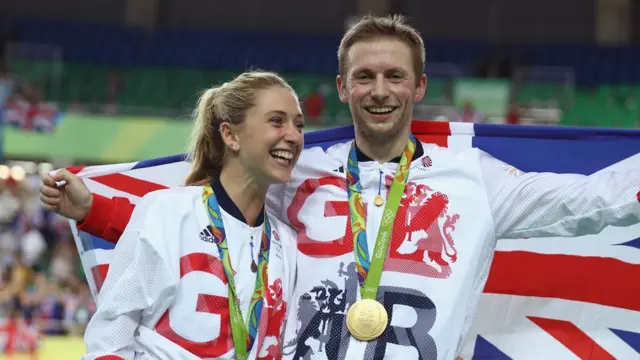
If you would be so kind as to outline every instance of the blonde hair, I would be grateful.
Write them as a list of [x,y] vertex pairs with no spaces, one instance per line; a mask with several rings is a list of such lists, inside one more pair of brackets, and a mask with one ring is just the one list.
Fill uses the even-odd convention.
[[286,81],[275,73],[257,70],[245,72],[228,82],[216,87],[205,90],[200,97],[193,115],[195,119],[188,151],[187,160],[191,161],[191,169],[185,181],[185,185],[204,185],[219,175],[223,165],[226,147],[220,132],[220,125],[225,122],[235,125],[241,124],[245,119],[247,111],[256,104],[258,92],[275,86],[279,86],[294,91]]
[[355,43],[381,38],[392,38],[402,41],[409,46],[413,54],[413,66],[417,81],[424,72],[425,62],[425,49],[423,40],[419,32],[407,23],[405,17],[401,15],[390,15],[385,17],[381,17],[370,14],[363,17],[345,33],[340,43],[338,52],[339,70],[342,76],[346,75],[348,65],[348,51]]

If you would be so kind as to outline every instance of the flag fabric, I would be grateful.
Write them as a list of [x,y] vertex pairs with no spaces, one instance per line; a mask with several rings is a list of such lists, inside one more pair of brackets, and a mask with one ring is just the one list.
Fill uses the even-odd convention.
[[[463,359],[522,359],[526,358],[565,359],[640,359],[640,224],[622,228],[609,227],[599,234],[574,238],[556,238],[513,240],[499,240],[489,276],[471,329],[462,348]],[[513,166],[513,170],[544,172],[590,174],[606,169],[629,167],[640,158],[640,130],[597,129],[414,121],[411,128],[418,139],[454,149],[477,147]],[[182,185],[190,166],[180,154],[168,157],[122,164],[68,168],[83,179],[93,193],[109,197],[126,197],[134,204],[147,192]],[[72,220],[74,235],[89,284],[95,298],[106,276],[114,244],[86,233],[77,231]],[[339,127],[305,134],[305,148],[319,146],[324,148],[354,139],[353,126]]]

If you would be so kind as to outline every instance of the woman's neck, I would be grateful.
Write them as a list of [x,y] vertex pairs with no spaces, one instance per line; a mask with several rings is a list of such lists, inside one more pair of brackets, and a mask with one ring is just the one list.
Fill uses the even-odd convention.
[[223,168],[220,174],[220,182],[231,199],[238,208],[250,226],[254,226],[258,216],[261,212],[263,208],[268,186],[264,186],[259,184],[250,176],[246,172],[240,165],[234,162],[228,162]]

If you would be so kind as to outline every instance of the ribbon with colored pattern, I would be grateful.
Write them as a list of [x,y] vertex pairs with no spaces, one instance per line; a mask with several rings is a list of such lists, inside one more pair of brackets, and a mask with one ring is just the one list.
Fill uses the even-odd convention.
[[237,295],[233,269],[230,259],[226,235],[218,202],[211,186],[205,186],[203,191],[202,198],[207,210],[215,243],[219,249],[219,254],[228,283],[229,295],[229,306],[230,320],[235,351],[236,359],[245,360],[255,342],[262,312],[264,296],[268,282],[268,267],[271,237],[271,226],[265,211],[258,263],[258,267],[254,291],[249,305],[249,315],[245,325]]
[[352,232],[355,258],[362,299],[376,299],[377,293],[390,239],[392,234],[394,220],[408,179],[410,167],[416,148],[416,138],[411,134],[395,173],[392,185],[389,191],[373,253],[373,257],[370,262],[367,240],[365,211],[362,201],[362,188],[360,182],[358,162],[356,152],[355,141],[352,143],[348,159],[346,175],[348,196],[349,214]]

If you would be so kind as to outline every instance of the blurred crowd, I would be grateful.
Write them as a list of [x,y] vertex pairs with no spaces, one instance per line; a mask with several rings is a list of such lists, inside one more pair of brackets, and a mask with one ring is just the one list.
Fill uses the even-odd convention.
[[3,112],[0,115],[0,121],[7,125],[18,127],[31,131],[49,132],[53,130],[57,122],[59,113],[57,105],[47,102],[42,93],[42,86],[39,82],[30,81],[10,72],[6,66],[2,66],[0,61],[0,108]]
[[[5,322],[10,319],[16,319],[24,322],[30,328],[42,335],[83,335],[85,327],[95,307],[68,222],[59,216],[41,210],[37,195],[38,175],[32,178],[16,179],[9,174],[6,166],[0,165],[0,321]],[[0,326],[0,330],[7,331],[7,326]]]

